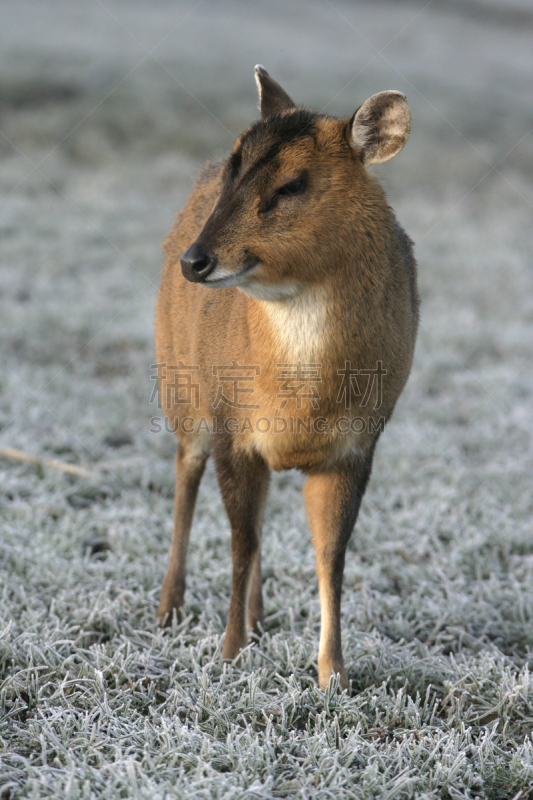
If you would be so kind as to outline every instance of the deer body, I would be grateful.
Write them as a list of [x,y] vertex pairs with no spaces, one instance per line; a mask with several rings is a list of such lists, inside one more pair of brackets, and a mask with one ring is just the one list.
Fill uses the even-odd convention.
[[[163,586],[158,615],[163,622],[182,608],[185,585],[185,559],[196,495],[207,457],[212,452],[232,531],[233,578],[223,657],[233,660],[248,641],[247,623],[259,634],[263,615],[260,566],[261,521],[270,470],[299,469],[307,474],[304,496],[316,557],[322,618],[319,654],[319,683],[324,688],[332,673],[339,673],[342,685],[347,685],[340,640],[340,600],[345,551],[369,477],[374,449],[382,428],[373,420],[374,406],[358,392],[346,402],[353,369],[373,370],[378,363],[383,376],[379,404],[380,419],[387,421],[410,372],[418,317],[415,267],[410,241],[398,224],[378,184],[367,172],[366,164],[388,159],[402,148],[409,131],[409,114],[404,96],[392,91],[374,96],[349,119],[340,120],[299,109],[260,66],[256,70],[263,118],[240,136],[227,162],[204,169],[165,244],[166,259],[156,313],[156,348],[162,406],[179,438],[174,529],[170,560]],[[240,369],[240,397],[224,395],[220,373]],[[315,380],[311,391],[291,393],[290,372]],[[189,369],[195,391],[188,397],[178,394],[179,379]]]

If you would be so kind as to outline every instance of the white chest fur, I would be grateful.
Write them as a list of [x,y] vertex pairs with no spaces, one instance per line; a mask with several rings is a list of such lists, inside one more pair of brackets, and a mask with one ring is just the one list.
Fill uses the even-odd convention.
[[261,302],[282,358],[290,362],[315,363],[319,362],[324,351],[327,338],[327,298],[325,290],[321,288],[306,289],[294,296],[278,300]]

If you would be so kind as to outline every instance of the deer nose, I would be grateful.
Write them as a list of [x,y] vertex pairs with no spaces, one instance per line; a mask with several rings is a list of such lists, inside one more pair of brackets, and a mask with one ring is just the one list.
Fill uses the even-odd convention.
[[209,254],[204,246],[195,242],[185,251],[180,260],[183,276],[188,280],[192,282],[201,282],[215,269],[217,262],[217,257]]

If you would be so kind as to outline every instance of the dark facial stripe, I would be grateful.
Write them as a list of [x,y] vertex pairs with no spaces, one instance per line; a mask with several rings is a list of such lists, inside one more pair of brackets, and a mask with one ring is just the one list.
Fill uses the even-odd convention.
[[315,133],[315,122],[319,115],[304,109],[297,109],[289,114],[274,114],[269,117],[254,124],[244,136],[238,149],[231,155],[227,165],[227,175],[232,182],[236,179],[242,166],[243,154],[243,149],[245,145],[253,151],[254,139],[260,145],[270,140],[271,143],[266,152],[246,170],[246,177],[250,176],[265,168],[275,159],[284,145],[306,137],[313,137]]
[[230,156],[227,169],[231,180],[235,180],[239,172],[241,166],[242,160],[242,143],[238,150]]

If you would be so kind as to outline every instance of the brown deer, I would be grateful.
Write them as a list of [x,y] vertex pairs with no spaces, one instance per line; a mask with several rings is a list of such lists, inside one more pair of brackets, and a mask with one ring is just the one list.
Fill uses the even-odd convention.
[[247,625],[259,635],[263,621],[260,555],[261,527],[270,470],[299,469],[307,475],[303,493],[316,558],[321,614],[318,672],[321,689],[338,672],[342,687],[348,686],[341,646],[340,609],[345,552],[370,475],[374,448],[410,373],[418,321],[416,270],[411,241],[396,220],[379,184],[366,170],[369,165],[390,159],[402,149],[409,135],[410,113],[403,93],[388,91],[372,96],[349,118],[337,118],[298,107],[261,65],[255,68],[262,116],[238,138],[229,157],[222,164],[206,165],[164,245],[166,259],[157,303],[156,346],[161,404],[178,439],[174,526],[169,564],[163,583],[158,615],[163,624],[181,612],[184,598],[186,554],[197,492],[208,456],[212,451],[221,492],[231,526],[232,586],[222,657],[233,661],[248,641]]

